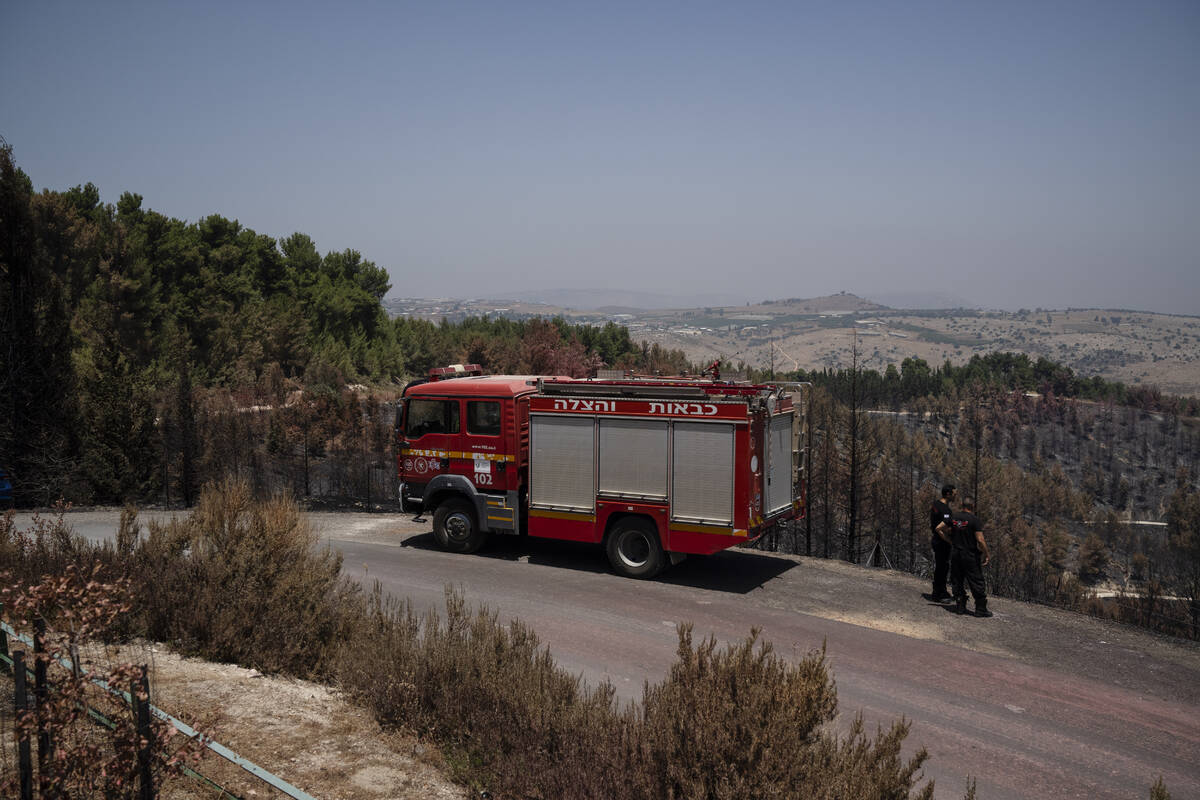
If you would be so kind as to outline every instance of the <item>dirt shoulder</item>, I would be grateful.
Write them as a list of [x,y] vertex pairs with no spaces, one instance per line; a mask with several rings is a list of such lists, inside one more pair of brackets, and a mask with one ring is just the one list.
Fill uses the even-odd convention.
[[[463,800],[467,790],[450,782],[438,767],[438,751],[411,737],[382,731],[369,713],[348,702],[339,692],[318,684],[293,679],[265,676],[255,670],[185,658],[153,647],[153,701],[170,714],[198,717],[214,740],[320,800]],[[197,771],[242,797],[281,797],[285,795],[211,752],[199,764]],[[188,779],[178,779],[163,796],[167,798],[211,797]]]

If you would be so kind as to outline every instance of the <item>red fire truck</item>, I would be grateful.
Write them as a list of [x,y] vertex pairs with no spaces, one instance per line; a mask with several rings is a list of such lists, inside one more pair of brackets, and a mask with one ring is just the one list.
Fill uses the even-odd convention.
[[650,378],[571,379],[565,377],[482,375],[474,364],[433,370],[429,380],[407,386],[397,413],[397,462],[404,508],[432,514],[435,539],[444,550],[475,552],[493,532],[604,544],[614,571],[627,577],[648,578],[689,554],[710,554],[759,537],[770,525],[804,515],[803,384],[753,384],[712,379]]

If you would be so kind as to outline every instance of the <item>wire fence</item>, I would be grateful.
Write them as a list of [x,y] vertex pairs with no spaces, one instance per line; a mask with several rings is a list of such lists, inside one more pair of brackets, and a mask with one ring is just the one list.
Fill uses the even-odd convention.
[[[152,742],[149,719],[153,717],[170,725],[189,740],[195,742],[285,795],[296,800],[316,800],[312,796],[198,731],[186,723],[149,702],[148,667],[144,665],[139,669],[141,683],[126,689],[111,685],[106,680],[81,674],[78,653],[73,651],[74,658],[36,657],[44,651],[40,631],[31,636],[23,634],[0,619],[0,667],[14,678],[14,714],[18,716],[48,702],[46,675],[40,666],[51,660],[78,680],[83,680],[123,706],[132,709],[137,720],[139,736]],[[33,767],[30,736],[18,734],[18,761],[21,800],[32,800],[35,771]],[[216,792],[218,799],[237,795],[189,767],[184,766],[184,774]],[[110,714],[89,704],[81,710],[93,721],[110,729],[117,727]],[[157,797],[148,765],[139,765],[140,797]],[[38,763],[43,766],[54,748],[53,740],[38,736]],[[14,641],[33,649],[35,667],[28,667],[24,650],[9,650]],[[31,679],[35,685],[31,704],[27,685]],[[40,766],[36,773],[44,773],[44,767]]]

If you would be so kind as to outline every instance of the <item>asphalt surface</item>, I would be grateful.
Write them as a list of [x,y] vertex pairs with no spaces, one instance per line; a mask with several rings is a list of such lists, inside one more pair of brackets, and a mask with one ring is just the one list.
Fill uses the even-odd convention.
[[[962,798],[967,774],[977,779],[980,800],[1016,798],[1141,798],[1160,774],[1175,798],[1200,798],[1200,647],[1075,614],[999,599],[992,602],[993,619],[962,618],[921,598],[928,585],[909,575],[821,560],[739,551],[686,560],[650,583],[612,576],[599,547],[529,539],[495,538],[483,552],[468,557],[437,551],[428,525],[389,515],[319,513],[309,515],[326,541],[344,554],[344,571],[369,585],[374,581],[421,609],[440,606],[446,585],[462,586],[468,599],[527,622],[550,647],[559,665],[592,683],[609,679],[623,699],[639,699],[644,682],[662,680],[674,659],[679,622],[692,622],[696,637],[712,635],[722,642],[740,641],[754,626],[781,654],[799,656],[825,644],[838,689],[841,728],[860,712],[872,727],[903,717],[912,723],[907,752],[923,745],[930,753],[924,776],[936,780],[936,798]],[[76,532],[94,540],[113,536],[117,512],[77,512],[67,516]]]

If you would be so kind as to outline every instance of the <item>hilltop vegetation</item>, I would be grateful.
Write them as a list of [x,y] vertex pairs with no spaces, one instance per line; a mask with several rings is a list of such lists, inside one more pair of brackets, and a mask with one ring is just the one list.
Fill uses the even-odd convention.
[[387,272],[352,249],[321,255],[311,237],[299,232],[277,240],[216,214],[190,224],[143,207],[143,197],[126,191],[115,204],[103,203],[94,184],[36,194],[7,146],[0,148],[0,339],[0,452],[3,466],[15,473],[18,502],[109,502],[172,495],[190,504],[199,485],[209,478],[253,468],[254,444],[245,440],[256,424],[235,411],[270,406],[281,412],[270,423],[275,451],[304,460],[329,448],[362,450],[370,441],[387,451],[379,401],[344,391],[347,382],[383,386],[447,363],[476,361],[507,372],[581,375],[600,364],[630,363],[674,373],[688,366],[681,353],[634,345],[624,327],[572,325],[562,320],[469,319],[453,325],[389,318],[380,303],[389,286]]

